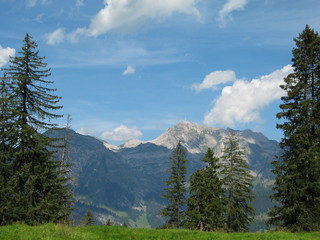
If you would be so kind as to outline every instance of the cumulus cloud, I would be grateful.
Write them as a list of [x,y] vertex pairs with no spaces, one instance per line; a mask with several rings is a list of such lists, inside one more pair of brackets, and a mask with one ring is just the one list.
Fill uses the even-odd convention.
[[221,83],[226,83],[231,81],[235,81],[236,79],[236,75],[234,71],[226,70],[228,71],[216,71],[212,72],[205,77],[202,83],[198,84],[198,83],[193,84],[192,87],[194,90],[199,91],[206,89],[212,88],[214,89],[216,85],[223,84]]
[[221,95],[217,98],[213,107],[205,116],[204,123],[208,125],[213,125],[217,124],[229,127],[234,127],[238,123],[244,123],[261,121],[259,111],[261,110],[273,101],[279,99],[284,93],[282,89],[279,86],[285,82],[283,80],[288,74],[293,72],[293,69],[291,65],[287,65],[281,69],[275,71],[268,75],[263,76],[258,79],[254,79],[250,81],[236,80],[232,86],[228,86],[223,88]]
[[134,74],[135,72],[135,68],[130,65],[124,70],[123,75],[125,75]]
[[141,137],[142,135],[142,134],[136,127],[130,128],[124,125],[120,125],[120,126],[114,129],[113,131],[109,132],[108,131],[103,133],[102,133],[101,137],[106,140],[123,141]]
[[0,67],[1,67],[8,63],[9,61],[9,56],[14,57],[15,55],[15,49],[13,48],[9,48],[11,47],[3,48],[0,44]]
[[219,21],[220,27],[225,27],[227,23],[228,22],[232,20],[231,12],[238,11],[245,9],[244,8],[248,2],[248,0],[227,0],[223,7],[219,12],[218,21]]
[[200,14],[198,10],[195,6],[196,0],[163,0],[159,1],[141,0],[105,0],[105,5],[92,20],[90,26],[87,28],[81,28],[75,31],[76,34],[83,34],[91,36],[97,36],[113,30],[124,32],[132,30],[149,19],[161,20],[171,16],[175,12],[194,15],[200,19]]
[[63,28],[59,28],[57,29],[51,33],[46,35],[47,40],[47,44],[51,45],[55,45],[62,42],[63,41],[65,37],[64,30]]

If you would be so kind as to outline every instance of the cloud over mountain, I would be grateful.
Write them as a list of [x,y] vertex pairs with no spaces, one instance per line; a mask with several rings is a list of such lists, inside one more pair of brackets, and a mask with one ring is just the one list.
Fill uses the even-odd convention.
[[141,137],[142,135],[141,131],[139,131],[136,127],[130,128],[124,125],[120,125],[120,126],[116,128],[112,131],[111,132],[107,131],[103,133],[102,133],[101,137],[106,140],[120,141],[132,139]]
[[275,71],[268,75],[263,76],[258,79],[253,79],[250,81],[240,80],[236,80],[232,86],[224,87],[220,96],[216,99],[213,107],[205,116],[204,123],[208,125],[213,125],[217,124],[229,127],[234,127],[238,123],[256,122],[260,120],[260,111],[269,104],[275,100],[279,99],[284,93],[282,89],[279,86],[284,83],[283,80],[287,75],[293,71],[291,65],[287,65],[281,69]]

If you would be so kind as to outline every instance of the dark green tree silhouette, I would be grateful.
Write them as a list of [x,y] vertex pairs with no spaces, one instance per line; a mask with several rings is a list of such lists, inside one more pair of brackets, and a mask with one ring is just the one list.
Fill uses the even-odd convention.
[[[0,201],[0,210],[10,208],[10,215],[6,219],[0,220],[2,225],[18,221],[33,225],[48,222],[64,222],[68,220],[71,209],[71,194],[67,185],[68,180],[65,169],[62,165],[60,160],[53,159],[54,151],[49,150],[56,140],[44,135],[44,131],[54,128],[58,126],[51,121],[62,116],[52,112],[62,108],[58,103],[61,98],[51,94],[55,89],[49,87],[54,82],[45,80],[50,76],[50,69],[47,69],[42,57],[38,56],[37,45],[28,34],[25,35],[22,49],[16,57],[11,58],[9,67],[4,69],[4,85],[5,90],[1,95],[1,109],[2,118],[0,123],[1,145],[1,166],[6,166],[0,170],[6,173],[7,179],[2,178],[1,189],[9,199],[10,204]],[[5,150],[9,146],[11,150]],[[7,123],[11,124],[10,128]]]
[[284,136],[279,146],[283,149],[283,154],[277,158],[279,160],[273,162],[275,169],[276,180],[272,199],[279,203],[270,212],[270,224],[292,231],[318,231],[320,228],[320,220],[319,216],[320,212],[320,39],[319,34],[312,29],[307,25],[300,35],[294,39],[296,46],[293,50],[293,64],[294,72],[290,74],[284,79],[285,83],[280,87],[287,92],[282,98],[283,103],[280,105],[281,111],[277,114],[277,118],[283,120],[276,126],[283,131]]
[[15,146],[18,141],[18,134],[17,129],[14,122],[15,112],[13,109],[14,103],[12,97],[12,89],[11,84],[5,75],[0,81],[0,197],[0,225],[3,225],[7,223],[11,223],[13,217],[12,208],[12,197],[14,193],[12,184],[13,166],[13,158]]
[[222,188],[222,182],[219,178],[219,172],[220,166],[218,163],[219,160],[216,156],[215,158],[212,150],[209,147],[203,159],[203,161],[207,166],[197,171],[191,175],[190,180],[190,196],[187,200],[188,205],[187,216],[187,222],[186,226],[189,228],[202,231],[213,231],[220,230],[224,228],[224,214],[225,210],[223,204],[223,195],[224,191]]
[[165,182],[166,186],[165,193],[162,197],[166,198],[168,201],[168,205],[161,211],[160,215],[167,217],[166,227],[173,228],[179,228],[183,226],[185,217],[186,192],[186,174],[187,170],[186,165],[186,151],[183,147],[180,142],[179,142],[176,148],[174,149],[170,158],[170,163],[167,172],[169,174],[168,178]]
[[94,219],[94,215],[93,214],[90,210],[91,209],[87,209],[85,213],[84,219],[85,217],[85,221],[84,225],[87,226],[93,225],[95,223]]

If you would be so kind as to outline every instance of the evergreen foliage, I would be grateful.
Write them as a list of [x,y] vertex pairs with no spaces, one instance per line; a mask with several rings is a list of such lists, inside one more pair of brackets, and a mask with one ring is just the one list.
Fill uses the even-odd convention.
[[288,230],[295,231],[319,231],[320,227],[320,116],[320,35],[307,25],[300,35],[294,39],[296,46],[293,50],[293,64],[294,72],[290,74],[284,79],[285,84],[280,87],[286,91],[286,95],[282,97],[281,112],[277,113],[277,118],[283,121],[276,126],[283,131],[284,137],[279,145],[283,150],[283,154],[273,163],[275,168],[273,172],[277,175],[274,189],[275,193],[271,196],[279,205],[273,208],[269,214],[271,218],[269,223]]
[[14,111],[10,111],[10,108],[12,108],[13,102],[11,96],[11,87],[8,80],[5,76],[1,78],[0,87],[0,140],[0,199],[0,225],[12,218],[12,214],[11,210],[12,206],[12,200],[11,196],[13,195],[12,183],[11,183],[13,168],[13,164],[10,157],[14,154],[14,147],[17,140],[17,131],[14,124],[12,120],[14,117]]
[[166,223],[166,227],[173,228],[179,228],[183,226],[185,217],[185,209],[184,211],[186,200],[186,171],[187,173],[186,164],[186,151],[183,147],[180,142],[179,142],[176,148],[174,149],[170,158],[170,163],[167,172],[169,175],[168,179],[165,182],[166,186],[165,191],[166,193],[162,196],[168,200],[168,205],[162,210],[160,214],[168,218]]
[[222,164],[222,172],[221,170],[223,186],[225,193],[224,201],[225,207],[225,219],[227,231],[231,232],[248,231],[248,228],[253,219],[254,211],[250,204],[250,202],[254,199],[254,195],[252,191],[252,185],[253,177],[249,170],[249,166],[246,160],[245,151],[240,147],[239,140],[234,133],[230,133],[224,142],[225,148],[223,149]]
[[191,175],[190,180],[190,196],[187,201],[188,205],[187,216],[187,227],[195,230],[206,231],[215,231],[224,228],[224,217],[223,215],[225,210],[223,204],[222,198],[224,192],[222,188],[222,183],[218,176],[220,167],[218,163],[219,160],[216,156],[215,158],[212,150],[209,147],[202,161],[208,165],[204,168],[200,169]]
[[89,210],[91,209],[87,209],[85,213],[85,221],[84,225],[87,226],[93,225],[95,221],[94,222],[94,217],[91,211]]
[[43,131],[56,127],[52,120],[61,116],[51,112],[63,108],[57,105],[61,98],[50,94],[56,90],[47,86],[54,82],[45,80],[50,74],[50,69],[45,68],[47,64],[42,62],[44,58],[38,56],[37,45],[27,33],[23,41],[23,46],[18,56],[11,58],[9,67],[4,69],[4,75],[2,79],[0,104],[1,108],[0,135],[1,139],[0,148],[0,158],[1,162],[0,169],[0,191],[1,195],[0,208],[0,225],[10,224],[14,222],[24,222],[31,225],[49,222],[64,222],[68,220],[71,209],[71,193],[67,185],[66,169],[61,161],[53,159],[54,151],[50,151],[49,147],[54,145],[55,140],[44,135]]

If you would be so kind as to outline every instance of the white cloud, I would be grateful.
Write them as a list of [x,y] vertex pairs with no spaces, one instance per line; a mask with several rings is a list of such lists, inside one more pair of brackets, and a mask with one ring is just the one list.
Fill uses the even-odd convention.
[[76,30],[72,32],[67,35],[69,41],[74,42],[72,43],[77,43],[78,41],[79,34],[80,35],[85,35],[87,31],[85,28],[80,28],[76,29]]
[[84,135],[89,135],[91,136],[97,133],[96,132],[95,130],[90,128],[85,128],[83,127],[75,131],[78,133]]
[[218,20],[220,24],[220,27],[225,27],[227,23],[228,22],[232,20],[231,12],[238,11],[245,9],[244,8],[248,2],[248,0],[227,0],[223,7],[219,12],[219,15]]
[[59,28],[57,29],[51,33],[46,35],[47,40],[47,44],[51,45],[55,45],[62,42],[63,41],[65,37],[64,30],[63,28]]
[[105,0],[105,5],[103,9],[99,11],[97,15],[93,18],[89,27],[81,30],[82,31],[76,30],[76,34],[85,34],[91,36],[96,36],[113,30],[125,32],[135,29],[139,25],[149,19],[161,20],[171,16],[175,12],[194,15],[200,19],[200,14],[198,10],[195,6],[196,0],[163,0],[159,1],[143,0]]
[[123,75],[125,75],[134,74],[135,72],[135,68],[130,65],[124,70]]
[[226,70],[228,71],[218,71],[212,72],[206,76],[201,84],[196,83],[192,85],[192,88],[197,91],[200,91],[206,89],[213,88],[217,85],[224,83],[237,80],[236,79],[236,75],[234,71]]
[[279,86],[284,83],[283,79],[294,70],[293,69],[290,64],[281,69],[273,72],[258,79],[254,79],[250,81],[238,80],[231,86],[224,87],[220,96],[216,100],[214,106],[209,113],[205,114],[204,123],[208,125],[213,125],[217,124],[229,127],[234,127],[238,123],[244,123],[260,121],[260,110],[261,110],[273,101],[279,99],[284,93],[282,89]]
[[119,141],[127,140],[141,137],[142,135],[142,134],[136,127],[130,128],[124,125],[120,125],[120,126],[114,129],[113,131],[109,132],[108,131],[103,133],[102,133],[101,137],[106,140],[110,140]]
[[1,67],[8,63],[9,61],[9,56],[14,57],[15,55],[15,49],[13,48],[8,47],[6,48],[2,48],[1,44],[0,46],[0,67]]

